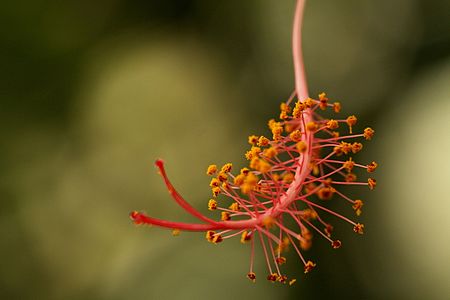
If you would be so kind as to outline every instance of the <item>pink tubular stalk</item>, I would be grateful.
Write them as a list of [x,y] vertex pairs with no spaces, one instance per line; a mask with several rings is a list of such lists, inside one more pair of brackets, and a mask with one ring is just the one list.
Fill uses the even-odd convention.
[[[308,91],[304,67],[302,51],[302,46],[301,30],[305,0],[298,0],[296,6],[293,25],[292,38],[292,46],[294,66],[295,84],[295,90],[298,100],[306,100],[308,97]],[[279,203],[273,207],[271,212],[268,211],[266,214],[275,217],[279,215],[281,211],[290,205],[294,201],[296,196],[300,190],[302,184],[309,172],[308,167],[312,153],[312,148],[309,146],[309,150],[299,157],[296,161],[302,160],[298,165],[295,174],[294,181],[288,190],[286,195],[281,198]],[[300,127],[303,134],[303,139],[307,145],[312,145],[313,132],[305,130],[305,124],[311,122],[311,109],[307,108],[303,116],[304,121],[300,123]]]
[[293,25],[292,38],[292,46],[294,67],[295,81],[295,89],[298,99],[303,99],[303,100],[308,98],[308,91],[304,67],[302,51],[302,34],[301,36],[302,28],[304,7],[305,5],[305,0],[298,0],[296,5]]
[[[331,239],[332,226],[326,222],[318,213],[324,213],[341,219],[352,225],[355,232],[363,234],[364,226],[326,207],[326,203],[335,195],[343,201],[351,205],[358,216],[361,214],[362,200],[352,198],[337,190],[336,186],[346,185],[375,187],[376,181],[370,177],[366,182],[356,182],[356,175],[352,172],[355,167],[372,173],[378,165],[374,162],[367,165],[356,163],[350,158],[342,161],[342,156],[355,154],[363,148],[362,144],[357,142],[350,143],[345,140],[363,137],[369,141],[375,133],[371,128],[366,128],[362,134],[352,134],[352,129],[358,119],[354,116],[336,120],[323,118],[318,112],[331,108],[338,114],[341,106],[338,102],[331,104],[325,93],[319,94],[318,100],[309,98],[302,55],[301,30],[305,0],[297,0],[293,25],[292,44],[295,80],[295,91],[286,102],[281,103],[280,121],[270,120],[268,124],[273,136],[271,140],[263,136],[249,136],[249,142],[252,146],[245,156],[249,162],[249,168],[242,168],[239,174],[231,174],[232,163],[225,164],[219,171],[216,165],[210,165],[207,170],[208,175],[213,176],[210,185],[213,196],[208,203],[209,210],[221,212],[221,221],[216,221],[204,215],[193,207],[177,192],[167,176],[162,160],[157,160],[156,165],[174,201],[187,212],[203,223],[188,223],[167,221],[150,217],[141,212],[133,211],[130,216],[134,223],[152,225],[172,229],[176,231],[205,231],[207,241],[215,244],[240,234],[242,244],[251,241],[251,253],[250,270],[247,277],[254,282],[257,278],[253,270],[255,239],[256,233],[263,251],[269,273],[267,280],[293,284],[295,279],[288,280],[287,276],[281,273],[280,265],[286,263],[286,258],[280,255],[292,244],[304,267],[305,273],[310,272],[316,264],[310,261],[306,261],[300,251],[310,249],[312,242],[312,231],[327,239],[335,249],[340,247],[341,241]],[[335,129],[344,124],[348,125],[350,134],[342,137]],[[220,200],[221,205],[231,200],[231,206],[219,206],[217,199],[220,195],[226,198]],[[297,102],[290,106],[296,96]]]

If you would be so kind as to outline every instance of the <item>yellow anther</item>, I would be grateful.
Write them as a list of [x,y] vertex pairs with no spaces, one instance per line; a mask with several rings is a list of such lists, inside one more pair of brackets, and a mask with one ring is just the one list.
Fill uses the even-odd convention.
[[299,153],[303,153],[306,152],[307,148],[307,146],[305,142],[303,141],[299,141],[296,145],[297,150]]
[[355,182],[357,178],[357,176],[353,173],[348,173],[347,175],[346,173],[345,180],[347,182]]
[[221,168],[221,172],[225,173],[229,173],[231,171],[232,167],[232,163],[228,163],[226,164]]
[[253,157],[250,162],[249,166],[253,169],[258,170],[260,165],[261,160],[257,157]]
[[316,163],[312,162],[309,165],[311,169],[314,176],[318,176],[320,171],[319,167]]
[[343,163],[343,167],[349,172],[351,172],[353,169],[355,165],[354,160],[353,162],[352,158],[349,158],[348,160]]
[[227,212],[223,212],[225,211],[221,212],[221,220],[224,221],[229,221],[231,218],[229,213]]
[[213,199],[210,199],[208,202],[208,209],[212,211],[212,210],[216,210],[217,208],[217,201]]
[[252,158],[256,158],[258,157],[260,152],[261,152],[261,148],[253,146],[250,150],[246,152],[246,155],[245,155],[248,160],[251,160]]
[[236,212],[240,210],[240,207],[238,203],[237,202],[233,202],[235,203],[232,203],[229,207],[230,210],[235,211],[236,211]]
[[289,281],[289,285],[292,286],[297,280],[296,279],[292,279]]
[[290,112],[291,111],[291,107],[284,102],[283,101],[280,105],[280,111]]
[[347,116],[346,122],[348,125],[349,126],[354,126],[357,122],[357,120],[356,116],[352,115],[348,117]]
[[347,125],[349,126],[350,134],[352,134],[352,126],[353,126],[357,123],[357,119],[356,116],[352,115],[353,116],[349,116],[346,120]]
[[250,135],[248,138],[248,143],[252,145],[256,145],[256,144],[258,141],[258,137],[255,135]]
[[311,241],[313,237],[313,235],[311,231],[305,228],[302,228],[301,233],[301,237],[302,235],[303,239]]
[[[355,145],[355,147],[353,147],[353,145],[349,143],[345,142],[341,142],[342,148],[342,152],[343,150],[344,154],[346,154],[351,153],[349,152],[354,150],[352,149],[358,149],[359,147],[359,145]],[[362,143],[361,146],[362,148]]]
[[251,154],[251,158],[258,157],[259,155],[260,152],[261,154],[261,148],[257,147],[252,147],[252,149],[250,149]]
[[284,131],[288,133],[292,132],[296,127],[297,125],[291,123],[285,122]]
[[280,275],[278,278],[278,282],[285,284],[288,278],[286,275]]
[[206,232],[206,239],[210,242],[216,244],[222,241],[223,241],[223,239],[221,235],[216,233],[215,231],[211,231],[211,230]]
[[362,150],[363,146],[361,143],[355,142],[354,142],[351,147],[352,148],[352,152],[355,153],[356,153]]
[[368,178],[368,185],[371,190],[373,190],[376,186],[376,180],[372,178]]
[[220,187],[216,187],[212,188],[212,193],[214,197],[216,197],[220,194],[221,190]]
[[210,182],[209,186],[213,188],[215,187],[219,187],[221,183],[219,179],[215,178],[212,178]]
[[244,174],[241,174],[237,175],[234,179],[234,185],[239,186],[243,184],[245,177],[245,175]]
[[218,180],[222,182],[228,181],[227,180],[228,177],[226,173],[222,172],[220,172],[217,177]]
[[223,240],[222,236],[219,234],[215,234],[213,238],[212,239],[212,243],[216,244],[222,242]]
[[327,224],[324,230],[324,231],[328,237],[331,237],[332,232],[334,228],[329,224]]
[[336,120],[332,119],[330,119],[326,124],[327,128],[333,130],[333,129],[337,129],[339,126],[338,122]]
[[246,243],[251,240],[252,236],[251,234],[250,234],[246,231],[244,231],[241,235],[241,237],[240,242],[244,244],[245,243]]
[[260,159],[257,157],[253,157],[251,160],[250,164],[250,168],[254,169],[262,173],[266,173],[270,171],[271,167],[271,166],[269,163],[262,159]]
[[269,144],[270,140],[267,138],[263,136],[262,136],[260,137],[259,137],[257,145],[261,147],[267,146]]
[[289,118],[288,112],[284,111],[281,111],[279,117],[281,120],[285,120]]
[[276,173],[272,173],[272,178],[274,182],[276,182],[280,180],[280,175]]
[[331,244],[333,248],[333,249],[337,249],[341,247],[342,244],[340,240],[336,240],[331,243]]
[[275,122],[272,127],[271,129],[273,136],[273,140],[277,140],[281,139],[281,133],[283,132],[283,128],[280,122]]
[[357,216],[360,216],[362,212],[362,206],[364,205],[363,201],[358,199],[359,200],[355,200],[353,205],[352,208],[354,209]]
[[287,173],[283,175],[282,178],[283,182],[288,184],[292,182],[294,179],[294,174],[290,173]]
[[310,272],[310,271],[317,265],[311,261],[307,261],[307,262],[304,267],[304,272],[305,274]]
[[308,208],[309,209],[306,209],[302,210],[302,214],[301,214],[304,219],[309,220],[313,220],[317,219],[318,215],[316,211]]
[[340,144],[334,147],[334,152],[335,152],[337,156],[339,156],[343,154],[348,154],[351,150],[352,152],[352,145],[349,143],[345,142],[341,142]]
[[241,190],[242,193],[247,194],[251,192],[256,186],[258,181],[259,180],[257,176],[250,172],[246,177],[244,180],[244,183],[240,186]]
[[378,166],[378,164],[377,163],[373,161],[372,163],[371,161],[371,163],[367,165],[367,172],[371,173],[375,171]]
[[275,147],[271,147],[269,148],[268,148],[263,151],[263,155],[268,158],[272,158],[278,154],[278,152]]
[[306,129],[309,131],[313,131],[317,130],[317,123],[313,122],[308,122],[306,125]]
[[240,171],[240,174],[245,175],[245,176],[248,175],[249,171],[250,173],[250,169],[244,167],[244,169],[243,167]]
[[224,182],[223,182],[221,186],[223,190],[225,190],[229,191],[230,189],[230,187],[227,181],[226,181]]
[[270,130],[271,129],[272,131],[272,129],[275,125],[277,123],[274,119],[270,119],[268,122],[268,126]]
[[326,186],[331,186],[332,182],[333,182],[332,178],[329,177],[327,178],[323,181],[323,184]]
[[293,117],[297,119],[301,117],[302,115],[303,110],[305,109],[305,105],[301,101],[297,101],[293,110]]
[[264,225],[267,229],[272,228],[275,224],[275,219],[273,217],[269,216],[265,216],[262,220],[262,225]]
[[267,280],[271,281],[272,282],[276,282],[278,280],[279,276],[277,273],[272,273],[267,276]]
[[205,236],[207,240],[207,241],[212,242],[212,240],[215,234],[216,234],[215,231],[208,230],[210,231],[207,231]]
[[353,230],[355,233],[362,234],[364,233],[364,225],[359,223],[358,223],[354,226]]
[[253,155],[251,150],[249,150],[245,153],[245,157],[247,160],[251,160],[253,156]]
[[309,250],[311,248],[312,244],[312,240],[310,239],[301,239],[299,244],[301,249],[305,251]]
[[322,92],[323,93],[319,94],[319,106],[321,110],[325,110],[327,107],[327,103],[329,99],[326,97],[326,93]]
[[366,140],[371,140],[374,135],[375,131],[372,128],[368,127],[364,129],[364,131],[363,135]]
[[246,275],[247,277],[247,278],[251,280],[253,282],[257,281],[256,280],[256,274],[254,272],[250,272]]
[[334,194],[337,191],[332,187],[324,187],[318,190],[317,194],[319,198],[319,199],[323,200],[327,200],[331,199]]
[[304,105],[308,108],[311,108],[314,104],[314,103],[313,99],[309,98],[308,98],[304,101]]
[[282,265],[286,263],[286,258],[282,256],[276,258],[276,262],[278,265]]
[[283,128],[280,122],[275,122],[272,127],[271,130],[273,134],[277,133],[281,133],[283,132]]
[[214,164],[212,164],[208,166],[206,173],[208,175],[212,175],[216,173],[217,171],[217,166]]
[[289,247],[290,242],[288,237],[284,237],[282,241],[279,243],[275,249],[275,253],[279,254],[286,251]]
[[254,186],[247,183],[243,183],[240,187],[241,188],[241,192],[244,194],[249,194],[254,188]]
[[301,140],[302,136],[302,134],[300,130],[296,130],[294,131],[289,135],[292,141],[297,142],[299,142]]
[[341,110],[341,104],[339,102],[335,102],[334,104],[333,102],[333,109],[335,113],[339,113]]
[[262,173],[266,173],[270,171],[271,167],[271,165],[266,161],[261,159],[260,161],[259,159],[259,162],[257,170]]
[[336,131],[332,131],[334,132],[331,132],[332,137],[337,138],[340,136],[340,133]]
[[178,229],[173,229],[172,231],[172,235],[175,236],[179,236],[180,234],[180,230]]

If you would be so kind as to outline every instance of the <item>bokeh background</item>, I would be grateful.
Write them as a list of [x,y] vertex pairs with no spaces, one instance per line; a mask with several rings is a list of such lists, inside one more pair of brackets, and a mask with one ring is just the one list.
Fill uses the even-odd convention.
[[[361,220],[367,227],[365,236],[356,236],[349,226],[335,219],[336,234],[345,244],[336,252],[319,238],[306,256],[318,262],[317,270],[305,277],[293,253],[287,271],[300,279],[290,288],[260,280],[254,285],[245,278],[250,252],[236,240],[216,246],[206,243],[202,234],[184,233],[177,237],[162,229],[133,226],[128,217],[130,210],[142,210],[162,218],[191,221],[171,200],[153,166],[154,158],[164,158],[172,180],[185,197],[203,212],[210,192],[204,170],[209,163],[233,162],[242,167],[248,134],[267,134],[266,121],[277,113],[279,103],[290,95],[293,85],[290,39],[294,1],[114,0],[87,1],[7,0],[0,6],[0,204],[0,299],[296,299],[300,298],[330,299],[450,299],[450,284],[450,162],[450,0],[360,0],[356,1],[312,0],[307,3],[304,30],[304,52],[311,94],[315,95],[324,90],[344,106],[342,115],[358,114],[360,128],[372,125],[378,133],[357,159],[367,163],[375,159],[381,166],[377,174],[379,188],[373,193],[358,188],[354,193],[367,201]],[[265,275],[262,257],[255,268]],[[338,208],[350,216],[349,208]]]

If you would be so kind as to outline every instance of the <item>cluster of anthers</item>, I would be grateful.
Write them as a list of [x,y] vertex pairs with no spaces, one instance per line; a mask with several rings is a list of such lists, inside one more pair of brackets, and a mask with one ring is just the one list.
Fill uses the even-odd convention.
[[[355,140],[359,138],[370,140],[374,134],[374,130],[368,127],[361,133],[353,134],[353,129],[358,119],[353,115],[343,119],[325,119],[317,112],[331,108],[338,114],[341,108],[338,102],[330,103],[325,93],[321,93],[317,100],[309,98],[291,105],[292,98],[281,104],[280,121],[270,120],[268,124],[272,134],[271,138],[253,135],[248,138],[251,148],[244,154],[250,164],[236,173],[232,174],[232,164],[228,163],[220,168],[213,164],[208,167],[206,173],[212,177],[210,183],[212,197],[208,202],[208,210],[220,212],[220,221],[213,220],[203,215],[184,200],[173,187],[166,174],[162,161],[158,160],[156,164],[172,196],[179,205],[204,223],[194,224],[174,222],[156,219],[135,211],[130,214],[135,224],[150,224],[173,229],[173,234],[178,234],[180,230],[195,231],[205,231],[207,241],[216,244],[235,236],[240,236],[241,243],[251,243],[251,255],[250,268],[247,277],[254,282],[257,278],[253,270],[254,246],[259,242],[263,251],[269,272],[268,281],[293,284],[296,279],[289,279],[282,273],[280,268],[287,260],[283,253],[291,246],[295,250],[303,264],[305,273],[309,272],[317,265],[303,257],[302,251],[311,248],[313,232],[328,240],[333,248],[339,248],[342,242],[331,238],[333,228],[319,213],[324,212],[335,216],[351,224],[356,233],[363,234],[364,226],[326,207],[326,203],[335,196],[350,204],[357,215],[361,215],[363,200],[350,198],[341,191],[340,187],[348,185],[364,185],[373,190],[376,185],[375,179],[370,178],[363,182],[358,181],[353,169],[360,168],[372,174],[378,166],[374,161],[366,165],[359,164],[350,157],[362,150],[363,145]],[[349,135],[342,135],[337,131],[342,125],[349,131]]]
[[[235,236],[240,236],[240,241],[251,245],[250,269],[246,277],[255,282],[256,276],[253,267],[256,243],[260,244],[266,260],[269,281],[293,284],[297,280],[287,277],[281,270],[281,265],[286,263],[285,251],[291,247],[295,250],[304,266],[304,272],[308,273],[317,265],[313,262],[305,259],[301,253],[311,247],[313,232],[328,240],[333,248],[339,248],[342,242],[332,238],[333,227],[325,220],[324,214],[335,216],[351,224],[355,233],[362,234],[365,226],[329,209],[327,203],[333,198],[348,203],[359,217],[364,201],[346,195],[343,191],[344,186],[366,186],[370,189],[374,189],[376,185],[375,179],[369,178],[365,181],[358,181],[354,170],[360,168],[372,174],[378,166],[374,161],[366,165],[357,163],[351,156],[362,150],[363,146],[357,139],[371,140],[375,130],[366,127],[362,133],[352,133],[358,119],[354,116],[331,119],[322,117],[320,112],[329,109],[339,114],[341,107],[338,102],[331,103],[324,92],[315,99],[311,99],[308,94],[301,48],[301,26],[305,0],[297,0],[294,21],[292,41],[295,77],[295,91],[287,101],[281,104],[281,110],[278,121],[270,120],[268,124],[271,131],[271,138],[253,135],[249,137],[250,149],[245,155],[250,164],[238,172],[232,173],[232,163],[227,163],[219,169],[216,165],[210,165],[205,173],[213,177],[210,182],[212,197],[207,204],[210,211],[220,211],[220,220],[214,220],[202,214],[188,203],[175,189],[167,177],[162,160],[155,162],[173,199],[185,210],[201,222],[196,224],[169,221],[154,218],[137,211],[131,212],[131,218],[135,224],[148,224],[172,229],[175,236],[181,231],[202,231],[206,233],[206,238],[210,243],[216,244]],[[349,134],[341,135],[337,130],[343,126]]]

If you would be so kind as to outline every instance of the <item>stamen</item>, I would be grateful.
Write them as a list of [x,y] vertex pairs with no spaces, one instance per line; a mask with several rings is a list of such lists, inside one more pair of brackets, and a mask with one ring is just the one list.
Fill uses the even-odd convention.
[[[203,231],[208,242],[216,244],[239,235],[241,243],[251,243],[250,265],[247,277],[255,283],[256,277],[254,272],[255,240],[254,235],[258,234],[269,273],[267,279],[274,282],[288,283],[288,277],[280,272],[280,266],[288,261],[281,253],[292,245],[303,264],[305,273],[310,272],[317,264],[304,258],[301,251],[311,248],[314,230],[329,242],[334,249],[341,247],[341,241],[331,239],[333,226],[324,221],[320,215],[329,214],[335,216],[353,225],[353,230],[361,235],[364,231],[364,225],[353,221],[328,207],[328,202],[333,200],[334,193],[350,203],[357,216],[361,215],[363,203],[361,199],[354,200],[336,189],[339,185],[352,186],[368,186],[372,191],[376,186],[376,179],[368,178],[366,182],[356,182],[355,168],[363,168],[369,173],[374,172],[379,165],[375,162],[365,165],[353,160],[349,155],[355,154],[363,149],[363,144],[353,140],[357,138],[371,140],[375,131],[368,127],[362,133],[352,134],[353,129],[358,119],[352,115],[346,118],[325,118],[319,113],[332,107],[336,114],[342,109],[339,102],[331,103],[329,97],[323,92],[319,94],[318,99],[311,99],[308,93],[301,50],[301,40],[300,29],[304,4],[305,0],[298,0],[295,12],[292,44],[295,76],[295,89],[287,101],[280,104],[279,120],[271,119],[268,123],[270,133],[265,135],[250,135],[247,140],[252,147],[245,154],[248,165],[237,172],[232,173],[233,165],[229,163],[224,164],[220,169],[214,164],[209,165],[205,173],[211,177],[209,184],[212,195],[207,204],[208,210],[214,213],[219,213],[220,221],[216,221],[204,215],[192,206],[177,192],[167,176],[162,160],[157,160],[156,164],[171,196],[178,205],[201,222],[197,223],[174,222],[150,217],[143,213],[135,211],[129,215],[135,224],[153,225],[170,229],[173,235],[177,235],[182,231]],[[349,128],[349,135],[341,135],[337,130],[345,123]],[[293,284],[297,279],[290,279],[289,285]],[[273,272],[272,264],[274,264],[276,272]]]

